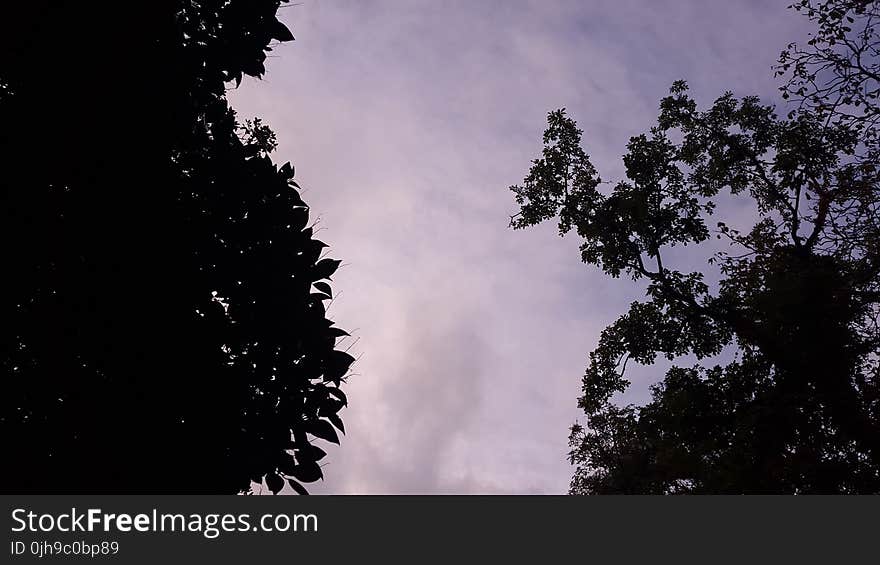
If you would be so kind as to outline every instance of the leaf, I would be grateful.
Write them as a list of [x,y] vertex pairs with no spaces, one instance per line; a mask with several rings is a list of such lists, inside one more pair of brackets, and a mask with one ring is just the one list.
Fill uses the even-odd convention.
[[315,462],[310,462],[304,464],[298,465],[293,469],[292,476],[298,480],[305,483],[314,482],[324,477],[320,466]]
[[298,231],[304,229],[308,221],[309,215],[309,208],[297,207],[289,211],[290,218],[289,222],[291,226],[291,229]]
[[265,479],[266,485],[272,492],[273,494],[277,494],[284,486],[284,479],[278,474],[273,472],[266,475]]
[[332,298],[332,290],[329,284],[325,282],[315,282],[314,285],[316,289],[322,292]]
[[347,405],[347,398],[345,394],[342,390],[338,388],[333,388],[331,387],[327,389],[328,393],[334,396],[343,402],[346,407]]
[[327,421],[318,419],[306,426],[306,430],[314,436],[332,443],[339,445],[340,442],[337,434],[333,427]]
[[302,460],[319,461],[326,456],[326,452],[321,448],[311,444],[307,445],[309,446],[297,450],[297,456],[298,458],[302,457]]
[[276,19],[272,24],[271,36],[281,42],[290,41],[294,40],[294,37],[289,29],[286,25]]
[[[290,205],[294,207],[308,207],[302,199],[298,192],[292,190],[288,196],[290,200]],[[294,181],[289,181],[287,182],[291,183]]]
[[315,264],[312,276],[312,280],[317,281],[329,278],[337,269],[342,262],[338,260],[328,259],[322,259]]
[[344,351],[334,350],[329,355],[326,363],[325,374],[325,380],[331,381],[338,383],[347,372],[351,365],[356,359]]
[[341,401],[336,399],[328,395],[320,404],[320,415],[323,416],[332,414],[336,414],[346,405]]
[[350,334],[344,330],[340,328],[334,327],[330,327],[325,331],[330,335],[334,337],[350,336]]
[[330,414],[325,417],[338,429],[345,435],[345,431],[343,423],[341,419],[338,414]]
[[309,495],[309,494],[306,488],[294,479],[288,479],[288,483],[293,489],[297,494],[302,495]]
[[246,74],[250,76],[257,77],[261,77],[265,72],[265,67],[263,62],[259,60],[245,59],[241,64],[241,70]]

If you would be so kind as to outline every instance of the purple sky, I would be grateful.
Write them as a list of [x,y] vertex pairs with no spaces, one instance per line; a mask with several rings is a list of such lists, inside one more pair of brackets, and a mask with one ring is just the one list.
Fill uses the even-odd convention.
[[[346,388],[351,406],[342,413],[348,431],[341,448],[329,449],[324,481],[310,490],[325,493],[565,493],[572,472],[566,460],[568,427],[580,416],[576,404],[585,364],[601,330],[643,294],[642,286],[610,278],[580,262],[576,237],[558,238],[553,223],[520,232],[507,229],[508,217],[517,210],[507,186],[519,183],[538,152],[548,110],[565,106],[584,131],[584,145],[605,180],[619,180],[626,140],[654,125],[658,103],[674,79],[687,79],[698,101],[708,103],[725,90],[777,100],[771,66],[786,43],[804,38],[809,26],[786,6],[791,0],[609,0],[573,1],[303,0],[281,11],[297,39],[274,50],[264,81],[247,80],[230,97],[242,118],[262,116],[278,135],[277,162],[292,161],[321,234],[343,266],[336,275],[330,316],[359,339],[349,351],[360,358]],[[641,402],[651,381],[663,370],[636,368],[627,402]],[[695,269],[704,263],[691,257]]]

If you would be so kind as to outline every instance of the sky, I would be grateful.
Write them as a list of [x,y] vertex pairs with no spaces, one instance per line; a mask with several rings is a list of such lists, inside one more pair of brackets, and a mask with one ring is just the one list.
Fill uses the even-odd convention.
[[[314,493],[376,494],[457,493],[561,494],[567,491],[572,469],[566,460],[568,428],[582,416],[576,406],[587,361],[602,329],[644,295],[643,285],[612,278],[580,262],[576,236],[559,237],[554,223],[526,230],[508,229],[509,216],[518,211],[508,187],[521,182],[539,151],[547,112],[564,106],[583,130],[584,147],[605,181],[622,179],[622,157],[629,137],[645,132],[655,123],[658,104],[674,80],[686,79],[700,104],[708,104],[727,89],[739,96],[755,94],[782,107],[771,67],[787,42],[805,39],[810,25],[786,6],[791,0],[610,0],[572,1],[302,0],[279,11],[297,40],[274,48],[263,80],[249,79],[228,95],[240,118],[262,117],[278,135],[277,162],[291,161],[319,234],[342,265],[333,278],[335,297],[328,316],[354,335],[340,345],[358,358],[345,389],[350,405],[341,413],[347,430],[340,447],[328,448],[323,482],[309,488]],[[634,386],[619,401],[644,403],[649,385],[663,376],[663,367],[627,369]],[[678,255],[679,267],[705,268],[704,257]]]

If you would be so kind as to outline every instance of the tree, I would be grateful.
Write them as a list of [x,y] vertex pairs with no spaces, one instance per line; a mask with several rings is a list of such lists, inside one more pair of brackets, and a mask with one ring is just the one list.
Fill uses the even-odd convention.
[[787,78],[781,89],[783,98],[797,102],[800,109],[808,110],[830,122],[849,125],[860,135],[866,159],[876,160],[878,133],[880,82],[880,41],[876,27],[880,18],[880,6],[872,0],[827,0],[823,3],[812,0],[801,0],[790,7],[803,14],[816,25],[817,30],[803,46],[793,41],[780,55],[775,74]]
[[335,430],[345,431],[338,412],[348,402],[340,387],[354,358],[334,347],[344,332],[327,319],[324,303],[333,296],[328,280],[340,263],[323,256],[324,243],[315,239],[291,164],[273,164],[274,134],[258,120],[239,123],[225,96],[226,85],[247,75],[261,77],[270,42],[294,39],[276,16],[279,0],[183,1],[142,5],[97,2],[19,3],[4,14],[0,68],[0,113],[2,117],[4,268],[9,284],[0,301],[0,359],[5,383],[0,406],[0,432],[7,457],[2,473],[4,491],[241,493],[262,480],[275,493],[288,481],[297,492],[323,476],[319,462],[326,453],[313,440],[339,441]]
[[[542,153],[521,185],[512,187],[521,211],[511,219],[515,229],[556,217],[561,235],[574,230],[582,239],[581,258],[615,278],[623,275],[646,284],[646,299],[631,304],[629,311],[602,332],[583,379],[579,407],[584,410],[587,425],[574,424],[570,435],[570,460],[577,467],[571,483],[571,493],[880,493],[880,332],[878,326],[878,170],[871,159],[873,125],[852,113],[850,118],[817,108],[812,96],[783,119],[755,97],[736,99],[728,92],[703,111],[689,95],[685,82],[676,82],[661,103],[658,123],[648,133],[631,138],[624,159],[626,178],[607,191],[581,145],[581,132],[563,109],[550,113]],[[624,373],[628,361],[651,365],[660,355],[672,360],[690,354],[700,362],[690,367],[673,366],[652,390],[652,398],[645,406],[618,406],[613,397],[629,386]],[[733,250],[713,253],[706,269],[685,273],[666,261],[669,249],[680,245],[706,249],[714,238],[728,240]],[[730,198],[747,199],[755,206],[755,223],[748,230],[710,219],[726,209],[719,201]],[[855,13],[869,21],[874,5],[856,13],[865,2],[850,2]]]

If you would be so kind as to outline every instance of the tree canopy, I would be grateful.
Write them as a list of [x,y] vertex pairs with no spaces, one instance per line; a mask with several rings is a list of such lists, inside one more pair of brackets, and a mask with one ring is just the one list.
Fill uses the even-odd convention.
[[258,119],[239,123],[226,98],[226,89],[246,76],[261,77],[272,42],[294,39],[277,17],[280,0],[180,0],[172,2],[134,3],[103,2],[15,3],[4,15],[0,37],[0,116],[2,120],[4,272],[7,285],[0,301],[0,365],[5,380],[0,400],[0,435],[6,454],[2,490],[54,492],[241,492],[262,481],[275,493],[288,481],[297,492],[323,476],[319,462],[325,455],[315,439],[338,443],[343,424],[338,414],[348,401],[340,387],[354,358],[336,348],[337,338],[348,335],[327,319],[325,304],[333,295],[328,281],[340,263],[325,256],[327,246],[315,237],[290,164],[273,164],[274,133]]
[[[582,133],[564,110],[550,112],[542,152],[522,184],[511,188],[521,209],[511,222],[517,229],[555,218],[561,235],[573,231],[581,238],[581,259],[613,277],[625,276],[645,284],[646,296],[601,333],[597,348],[590,354],[579,403],[587,422],[571,427],[572,493],[880,493],[880,393],[878,253],[877,82],[876,2],[839,0],[817,3],[804,0],[795,6],[818,23],[819,31],[803,49],[794,44],[781,54],[779,72],[788,77],[782,92],[801,101],[784,117],[755,97],[736,98],[728,92],[702,110],[680,80],[661,101],[657,122],[647,133],[631,138],[624,159],[626,178],[606,189],[580,142]],[[644,406],[619,405],[614,396],[630,387],[624,371],[628,361],[649,365],[661,357],[673,360],[692,354],[699,362],[690,366],[674,365],[652,389],[652,399]],[[730,243],[730,251],[713,251],[704,270],[680,270],[668,260],[671,247],[706,248],[719,239]],[[747,200],[755,210],[755,222],[745,229],[724,217],[729,199]]]

